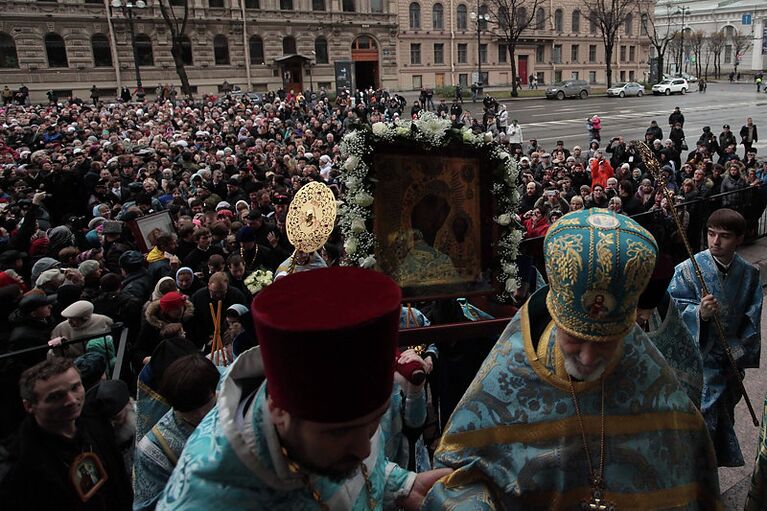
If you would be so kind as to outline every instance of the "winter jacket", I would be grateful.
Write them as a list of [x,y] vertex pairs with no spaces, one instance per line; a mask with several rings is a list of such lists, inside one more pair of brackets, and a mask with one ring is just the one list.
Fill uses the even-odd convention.
[[[141,367],[141,363],[145,357],[150,356],[161,340],[160,333],[164,327],[174,322],[165,318],[161,312],[159,299],[149,303],[146,308],[142,320],[139,334],[134,347],[133,357],[137,367]],[[187,324],[192,320],[195,310],[191,302],[187,300],[185,306],[186,308],[181,319],[181,324]]]

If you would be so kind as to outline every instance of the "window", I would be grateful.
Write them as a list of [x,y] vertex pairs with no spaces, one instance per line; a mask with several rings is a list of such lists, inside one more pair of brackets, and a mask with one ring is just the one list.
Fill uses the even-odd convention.
[[354,0],[342,0],[342,10],[345,12],[355,12],[355,5]]
[[293,10],[293,1],[291,0],[280,0],[280,9],[283,10]]
[[575,10],[572,14],[571,23],[572,26],[571,31],[576,34],[580,32],[580,22],[581,14],[579,10]]
[[459,5],[457,8],[457,14],[456,18],[457,30],[467,30],[467,9],[466,5]]
[[636,79],[635,75],[635,71],[634,70],[630,70],[629,73],[629,80],[631,81],[635,81]]
[[459,85],[464,88],[468,87],[468,74],[464,73],[460,73],[462,74],[459,74]]
[[68,67],[68,62],[65,43],[62,37],[56,33],[49,33],[44,36],[44,41],[49,67],[53,68]]
[[412,78],[412,87],[414,90],[418,90],[422,88],[422,83],[423,85],[422,79],[422,75],[413,75]]
[[0,68],[18,68],[18,60],[15,42],[13,38],[8,34],[0,31]]
[[597,59],[597,45],[589,45],[589,55],[588,57],[589,63],[596,63]]
[[626,35],[629,36],[633,35],[633,16],[630,12],[626,17],[624,25],[624,30]]
[[596,82],[596,71],[589,71],[589,83],[591,84],[595,84]]
[[484,43],[479,45],[479,55],[480,61],[483,65],[487,63],[487,51],[488,49],[487,44]]
[[561,44],[557,44],[553,46],[552,61],[555,64],[561,64],[562,62],[562,46]]
[[724,47],[724,63],[732,63],[732,45],[727,43]]
[[315,53],[316,63],[319,64],[326,64],[329,62],[328,51],[328,47],[327,40],[323,37],[318,37],[315,41],[314,49]]
[[728,26],[724,28],[724,31],[725,37],[730,39],[734,37],[735,33],[735,30],[733,26]]
[[571,57],[570,59],[573,64],[577,63],[579,59],[579,46],[578,44],[574,44],[572,45],[571,46]]
[[441,3],[437,3],[433,5],[432,14],[432,24],[434,30],[442,30],[444,26],[444,8]]
[[420,29],[420,6],[417,2],[412,2],[409,6],[409,25],[410,29]]
[[184,65],[193,65],[192,45],[190,40],[188,36],[184,35],[179,39],[180,53],[181,59]]
[[382,13],[384,12],[383,5],[383,0],[371,0],[371,12],[374,13]]
[[632,45],[633,46],[629,46],[629,62],[635,62],[636,58],[636,47]]
[[528,18],[527,9],[522,6],[516,9],[516,23],[519,27],[523,28],[527,28],[527,25],[529,21]]
[[626,74],[625,70],[621,70],[620,73],[620,80],[621,82],[625,82],[626,80]]
[[183,6],[186,4],[187,0],[170,0],[170,5],[173,6]]
[[542,85],[545,84],[545,73],[543,72],[536,72],[536,78],[538,85]]
[[421,64],[421,43],[411,43],[410,46],[410,64],[417,65]]
[[468,45],[465,43],[459,43],[457,46],[457,62],[460,64],[467,64]]
[[248,9],[260,9],[260,0],[245,0],[245,8]]
[[593,17],[589,17],[589,32],[592,34],[596,34],[597,30],[597,25],[596,21]]
[[500,43],[498,46],[498,62],[499,64],[503,63],[507,63],[508,52],[508,48],[506,44]]
[[283,55],[290,55],[297,54],[296,39],[291,36],[284,37],[282,42],[283,50]]
[[209,7],[214,8],[223,8],[224,6],[224,0],[209,0]]
[[434,64],[444,64],[444,43],[434,43]]
[[509,16],[508,9],[503,6],[499,6],[497,12],[496,18],[500,27],[504,31],[509,28]]
[[554,18],[554,28],[556,32],[561,33],[564,31],[563,22],[563,13],[562,9],[558,9],[555,11]]
[[250,37],[249,42],[250,64],[257,65],[264,64],[265,62],[264,56],[263,41],[261,37],[256,35]]
[[620,48],[620,54],[619,61],[621,62],[625,62],[626,60],[626,47],[625,45],[621,45]]
[[224,35],[219,34],[215,36],[213,41],[214,51],[214,61],[216,65],[230,65],[230,60],[228,40]]
[[562,71],[560,70],[554,72],[554,82],[557,83],[562,82]]
[[539,45],[537,46],[536,47],[536,62],[541,63],[545,62],[545,48],[543,45]]
[[479,23],[479,28],[482,32],[488,30],[488,25],[489,13],[487,5],[482,4],[479,9],[480,18]]
[[93,56],[94,67],[112,67],[112,58],[110,45],[107,36],[103,34],[94,34],[91,38],[91,44]]
[[641,34],[644,35],[648,35],[648,29],[649,19],[647,14],[642,14],[640,19],[641,21]]
[[545,29],[545,21],[546,17],[545,10],[541,7],[537,9],[535,19],[535,30],[541,30]]

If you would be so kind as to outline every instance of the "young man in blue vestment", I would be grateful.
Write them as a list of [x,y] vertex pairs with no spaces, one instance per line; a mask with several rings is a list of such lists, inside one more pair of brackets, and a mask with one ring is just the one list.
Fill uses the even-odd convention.
[[389,406],[392,389],[402,296],[396,283],[381,273],[363,269],[334,267],[292,274],[274,282],[253,299],[252,312],[259,346],[242,353],[227,372],[219,388],[216,405],[190,437],[159,502],[157,510],[211,511],[222,510],[347,510],[418,509],[433,482],[451,471],[444,469],[415,474],[386,459],[384,448],[387,438],[379,423]]
[[708,249],[694,255],[710,293],[705,297],[691,261],[687,260],[677,266],[669,290],[677,305],[687,327],[700,347],[703,358],[704,383],[701,404],[701,410],[713,441],[719,466],[743,466],[744,462],[734,427],[734,407],[742,397],[735,379],[742,375],[734,375],[721,344],[713,318],[718,314],[734,359],[741,374],[748,368],[759,368],[760,352],[760,322],[763,298],[763,293],[758,269],[739,256],[736,251],[743,241],[746,230],[746,223],[741,213],[724,208],[712,212],[707,222]]
[[424,510],[578,510],[716,509],[721,507],[715,457],[703,419],[678,382],[671,367],[636,322],[638,298],[646,286],[655,265],[657,246],[652,236],[632,219],[601,208],[569,213],[552,226],[544,241],[544,257],[551,285],[535,292],[504,331],[451,417],[435,457],[436,465],[452,467],[456,471],[436,483],[426,498]]

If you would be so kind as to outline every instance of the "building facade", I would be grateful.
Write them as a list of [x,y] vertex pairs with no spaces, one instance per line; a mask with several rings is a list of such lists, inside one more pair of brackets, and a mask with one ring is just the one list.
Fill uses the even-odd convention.
[[[725,37],[721,58],[722,72],[726,74],[733,71],[751,74],[764,70],[767,65],[767,46],[765,46],[765,33],[767,18],[767,2],[748,0],[692,0],[682,1],[674,0],[658,2],[655,12],[656,23],[661,27],[669,23],[677,29],[684,25],[686,35],[699,31],[707,35],[722,31]],[[693,64],[690,60],[690,51],[686,48],[683,56],[677,50],[666,55],[667,69],[676,70],[680,68],[689,73],[695,74]],[[746,36],[750,43],[749,48],[739,55],[733,40],[734,36]],[[685,11],[684,21],[681,15],[681,10]]]
[[[405,89],[460,84],[465,87],[476,81],[481,61],[483,83],[493,86],[510,84],[512,76],[510,58],[502,37],[493,26],[492,14],[484,21],[490,8],[482,3],[463,0],[400,0],[398,49],[400,74],[399,87]],[[538,8],[531,24],[520,40],[516,50],[517,73],[523,86],[527,86],[531,77],[536,75],[538,84],[547,84],[567,79],[582,79],[594,84],[606,84],[604,44],[596,26],[588,21],[586,7],[578,0],[563,0],[555,4],[548,3]],[[650,44],[643,30],[646,24],[638,12],[632,14],[618,35],[613,56],[613,81],[646,80],[649,68]]]
[[[398,85],[396,53],[397,21],[396,5],[380,0],[189,0],[189,21],[181,51],[193,91],[200,93],[215,93],[225,80],[246,90],[306,89],[324,87],[330,90],[354,76],[358,85],[394,88]],[[113,96],[122,85],[135,90],[136,78],[129,20],[122,9],[111,6],[111,0],[3,0],[0,4],[0,84],[15,87],[26,84],[34,101],[44,100],[46,91],[53,88],[62,98],[71,93],[86,98],[94,84],[104,97]],[[171,36],[155,0],[148,0],[145,9],[133,8],[137,58],[144,89],[150,92],[160,84],[180,84],[171,52]],[[176,14],[181,17],[184,7],[174,6]],[[183,4],[183,0],[170,0],[172,4]]]

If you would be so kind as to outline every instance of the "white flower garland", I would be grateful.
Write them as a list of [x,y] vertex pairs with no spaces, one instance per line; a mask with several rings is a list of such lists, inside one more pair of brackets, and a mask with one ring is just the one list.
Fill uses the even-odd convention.
[[271,270],[259,269],[251,273],[243,282],[252,295],[254,295],[273,282],[273,274]]
[[342,166],[341,180],[346,189],[345,197],[338,210],[339,222],[344,239],[345,264],[371,268],[376,265],[375,252],[376,240],[375,235],[367,230],[373,215],[373,209],[375,180],[370,175],[370,161],[377,143],[400,143],[417,146],[426,151],[432,151],[449,145],[471,147],[480,150],[489,161],[493,170],[493,182],[491,190],[496,202],[496,210],[499,214],[494,219],[499,226],[500,235],[495,247],[499,258],[498,279],[504,288],[498,298],[502,301],[508,301],[519,285],[516,261],[519,253],[518,249],[523,235],[512,220],[518,208],[520,199],[517,189],[518,167],[516,161],[495,142],[491,133],[475,135],[467,128],[459,130],[451,128],[451,121],[439,117],[433,113],[422,111],[416,121],[401,120],[391,124],[376,121],[370,129],[357,130],[345,135],[341,143],[341,151],[345,160]]

